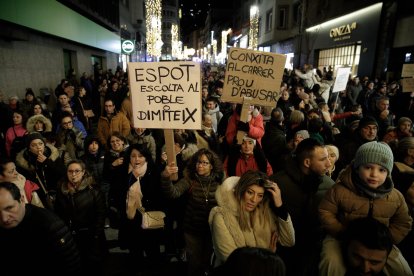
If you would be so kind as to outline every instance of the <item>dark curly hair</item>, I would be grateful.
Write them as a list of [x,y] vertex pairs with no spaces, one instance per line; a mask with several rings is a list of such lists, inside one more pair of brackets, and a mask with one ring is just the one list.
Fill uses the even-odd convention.
[[203,148],[199,150],[191,157],[191,158],[186,168],[186,172],[189,178],[192,179],[196,179],[197,177],[197,163],[203,154],[204,155],[205,155],[209,161],[212,166],[211,174],[215,177],[216,180],[221,182],[223,175],[223,165],[220,159],[215,153],[208,149],[204,148]]

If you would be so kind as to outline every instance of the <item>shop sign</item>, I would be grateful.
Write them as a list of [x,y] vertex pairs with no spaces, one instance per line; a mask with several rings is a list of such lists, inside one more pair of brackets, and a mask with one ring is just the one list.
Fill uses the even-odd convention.
[[344,25],[330,29],[330,37],[333,38],[334,41],[337,41],[349,39],[351,38],[350,33],[357,28],[357,24],[356,22],[352,22],[354,23]]
[[128,40],[122,40],[121,47],[123,55],[124,54],[129,54],[133,52],[135,47],[134,45],[134,41]]

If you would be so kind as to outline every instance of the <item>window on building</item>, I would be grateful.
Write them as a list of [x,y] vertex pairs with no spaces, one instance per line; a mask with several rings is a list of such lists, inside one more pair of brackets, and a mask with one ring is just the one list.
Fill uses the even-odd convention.
[[268,12],[267,10],[266,17],[266,31],[270,31],[272,29],[273,15],[273,10],[269,10]]
[[288,18],[289,6],[279,6],[278,9],[277,27],[277,29],[287,29],[288,27]]
[[351,71],[352,75],[357,75],[360,58],[361,46],[360,44],[355,44],[353,45],[345,46],[327,49],[319,51],[318,68],[322,70],[325,66],[327,69],[330,65],[334,71],[339,67],[351,67]]

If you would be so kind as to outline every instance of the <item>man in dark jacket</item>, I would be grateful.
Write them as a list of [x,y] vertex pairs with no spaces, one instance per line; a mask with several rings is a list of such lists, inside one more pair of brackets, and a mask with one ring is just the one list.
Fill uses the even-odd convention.
[[295,156],[287,158],[285,169],[271,176],[270,179],[278,184],[288,212],[291,216],[294,225],[296,241],[294,246],[289,248],[280,246],[278,248],[278,253],[286,263],[287,271],[287,275],[317,275],[317,272],[322,234],[318,218],[318,206],[325,193],[335,182],[325,175],[330,166],[327,149],[317,141],[311,138],[307,138],[300,142],[297,147],[295,152]]
[[262,139],[262,146],[266,156],[274,172],[281,171],[284,167],[284,161],[285,155],[289,153],[287,146],[286,139],[286,133],[283,125],[284,115],[282,109],[278,107],[273,109],[271,113],[270,120],[265,126],[265,133]]
[[25,204],[22,196],[18,188],[15,184],[8,182],[2,182],[0,186],[0,242],[3,254],[2,263],[5,264],[2,269],[2,275],[29,275],[33,274],[50,275],[75,275],[80,272],[80,259],[78,250],[74,241],[68,229],[62,220],[49,210],[37,207],[29,204]]

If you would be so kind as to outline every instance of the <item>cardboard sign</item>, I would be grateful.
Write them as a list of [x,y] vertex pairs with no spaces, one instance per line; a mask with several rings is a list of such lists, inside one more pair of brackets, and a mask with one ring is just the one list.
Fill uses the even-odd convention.
[[128,63],[128,69],[132,107],[133,121],[134,127],[147,128],[174,129],[201,129],[201,117],[202,113],[201,102],[201,72],[199,63],[191,62],[138,62],[136,63]]
[[401,77],[414,77],[414,64],[403,64],[402,73]]
[[403,92],[414,92],[414,78],[403,78],[405,79],[401,79],[402,84]]
[[334,86],[332,91],[333,93],[338,92],[345,90],[346,90],[347,85],[349,80],[349,76],[351,69],[350,67],[341,67],[337,69],[337,71]]
[[252,98],[252,104],[267,106],[275,106],[279,97],[280,86],[282,81],[283,74],[286,58],[287,56],[273,53],[249,50],[240,48],[231,48],[229,52],[223,89],[223,94],[221,98],[224,102],[243,103],[244,97]]

